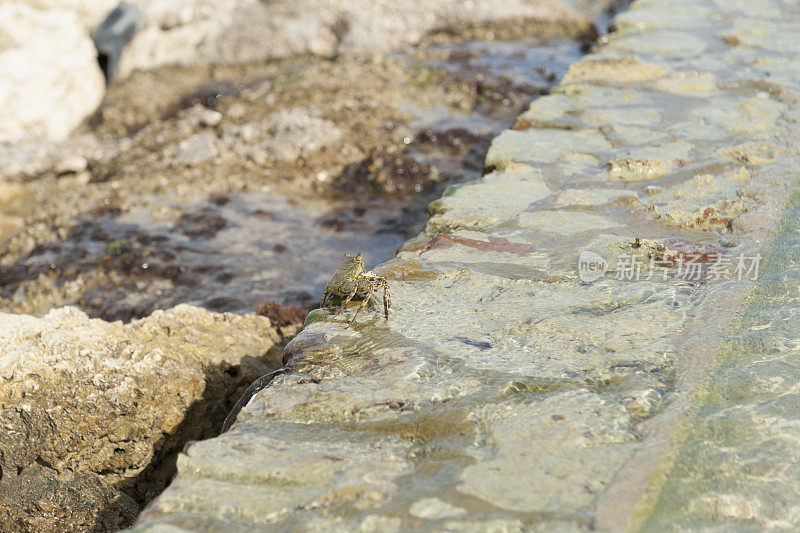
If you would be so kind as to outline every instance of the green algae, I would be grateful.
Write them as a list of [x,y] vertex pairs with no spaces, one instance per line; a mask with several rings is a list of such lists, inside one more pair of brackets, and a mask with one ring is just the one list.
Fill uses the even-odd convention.
[[106,255],[111,256],[120,254],[131,249],[132,247],[131,243],[125,238],[121,238],[113,241],[108,244],[106,251]]
[[429,216],[434,216],[438,214],[442,214],[446,212],[442,199],[433,201],[428,205],[427,210]]

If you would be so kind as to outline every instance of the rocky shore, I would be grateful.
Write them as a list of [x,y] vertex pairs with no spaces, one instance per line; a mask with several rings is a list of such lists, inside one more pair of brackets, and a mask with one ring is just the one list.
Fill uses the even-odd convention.
[[[387,259],[424,222],[425,205],[449,185],[479,178],[490,139],[510,124],[531,99],[547,93],[597,34],[593,21],[603,17],[609,2],[493,2],[374,2],[365,10],[362,2],[180,2],[132,1],[147,22],[125,50],[117,77],[106,86],[89,33],[116,2],[73,2],[69,0],[14,0],[0,5],[0,73],[0,100],[7,111],[0,119],[0,416],[0,531],[109,531],[124,528],[169,483],[184,444],[216,436],[227,413],[251,382],[281,366],[283,346],[293,338],[343,252],[359,246],[371,261]],[[432,279],[436,274],[411,268],[407,279]],[[436,501],[417,506],[422,514],[436,513]],[[373,460],[363,453],[355,458],[367,472]]]
[[513,127],[493,139],[482,179],[450,189],[431,206],[427,229],[404,245],[396,258],[374,269],[392,285],[393,311],[388,322],[368,313],[348,330],[345,320],[316,310],[283,354],[288,368],[249,401],[228,433],[190,445],[179,457],[177,479],[138,519],[133,531],[296,529],[359,531],[444,530],[455,531],[567,531],[683,528],[794,529],[799,520],[792,500],[797,484],[796,340],[796,199],[783,209],[796,185],[798,12],[793,3],[763,0],[746,2],[637,0],[613,21],[615,29],[592,54],[572,66],[554,93],[535,100]]

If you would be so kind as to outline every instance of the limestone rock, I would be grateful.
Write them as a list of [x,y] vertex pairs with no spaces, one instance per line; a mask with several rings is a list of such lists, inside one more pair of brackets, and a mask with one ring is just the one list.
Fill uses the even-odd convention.
[[32,7],[43,10],[64,10],[71,11],[77,17],[87,34],[112,10],[118,5],[119,0],[95,0],[88,2],[81,0],[17,0]]
[[0,160],[4,161],[0,169],[0,179],[28,179],[50,171],[57,173],[76,172],[84,170],[89,163],[97,161],[105,156],[109,156],[116,151],[113,147],[102,143],[92,134],[75,135],[64,141],[52,141],[28,135],[21,139],[9,142],[0,142]]
[[103,75],[98,65],[94,46],[75,15],[69,11],[57,10],[44,11],[13,1],[0,4],[0,104],[4,112],[0,116],[0,141],[18,139],[26,135],[42,136],[55,140],[64,139],[88,115],[99,105],[105,90]]
[[467,3],[451,0],[432,3],[418,0],[364,2],[357,0],[313,0],[262,2],[255,0],[234,0],[227,2],[208,0],[183,0],[179,2],[163,2],[156,0],[136,0],[149,25],[135,37],[123,56],[120,71],[121,77],[137,69],[146,69],[166,64],[224,64],[282,58],[300,54],[331,56],[340,53],[368,54],[416,44],[427,34],[438,29],[475,26],[513,19],[529,22],[542,34],[582,36],[593,35],[594,28],[588,16],[558,0],[512,1],[481,0]]
[[[523,211],[531,204],[548,196],[551,192],[544,182],[539,171],[526,165],[513,164],[502,171],[496,171],[484,177],[481,181],[465,185],[445,195],[445,197],[431,204],[429,210],[433,216],[429,221],[426,230],[429,233],[447,232],[462,229],[480,230],[495,224],[510,220]],[[518,193],[515,198],[510,199],[503,191],[514,188]]]
[[658,78],[666,74],[666,68],[659,66],[648,65],[633,57],[623,56],[622,57],[604,58],[580,61],[571,65],[562,82],[565,84],[590,81],[597,82],[624,83],[639,82]]
[[[0,314],[0,423],[4,429],[0,436],[0,501],[13,501],[6,509],[5,523],[27,523],[36,531],[63,531],[71,528],[120,527],[129,523],[135,513],[136,501],[145,502],[169,480],[170,459],[187,440],[212,436],[240,389],[270,368],[264,357],[278,338],[267,317],[218,314],[184,304],[126,325],[93,319],[77,309],[66,307],[51,311],[44,317]],[[42,521],[40,505],[48,505],[48,516],[66,519],[59,524]],[[44,503],[36,504],[42,485],[54,488]],[[118,518],[107,517],[108,505],[117,510]],[[19,501],[27,493],[34,501]],[[83,511],[71,513],[64,505]],[[106,511],[94,510],[101,502]]]

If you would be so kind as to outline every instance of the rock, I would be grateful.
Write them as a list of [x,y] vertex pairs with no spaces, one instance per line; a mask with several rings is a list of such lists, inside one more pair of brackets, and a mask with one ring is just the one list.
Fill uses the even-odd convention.
[[654,82],[654,87],[665,92],[678,95],[706,95],[715,93],[718,90],[716,77],[708,73],[689,72],[691,73],[680,73],[665,77]]
[[277,112],[267,118],[264,124],[270,137],[266,144],[266,148],[279,160],[294,161],[299,157],[308,155],[327,145],[331,144],[341,137],[342,133],[332,122],[316,117],[301,109],[291,109]]
[[677,167],[684,165],[691,160],[690,157],[692,145],[684,141],[675,141],[643,146],[635,146],[622,148],[618,153],[622,156],[608,161],[608,178],[615,181],[632,182],[654,180],[664,177]]
[[688,56],[698,56],[708,49],[708,42],[699,35],[688,31],[658,30],[648,32],[645,39],[638,32],[628,31],[621,32],[605,49],[609,52],[619,52],[629,54],[644,54],[648,53],[657,54],[662,58],[677,57],[684,58]]
[[664,76],[667,72],[667,68],[646,64],[634,57],[623,56],[621,57],[593,59],[577,62],[570,66],[568,71],[562,80],[564,84],[583,82],[627,83],[638,82],[654,79]]
[[83,0],[16,0],[32,7],[43,10],[64,10],[72,12],[77,18],[87,35],[103,20],[106,15],[110,12],[118,5],[120,0],[94,0],[90,3]]
[[410,514],[417,517],[427,519],[438,519],[458,517],[466,514],[466,510],[443,501],[438,498],[427,498],[418,500],[412,504],[409,510]]
[[165,160],[171,163],[185,165],[196,165],[212,159],[218,155],[217,142],[216,136],[212,132],[204,131],[193,135],[185,139],[176,145],[165,150],[164,155]]
[[85,157],[78,155],[71,155],[59,160],[56,164],[53,169],[57,174],[77,173],[86,169],[88,165],[88,161]]
[[105,90],[103,75],[97,63],[96,49],[73,13],[62,10],[39,10],[17,2],[11,1],[0,4],[0,101],[3,112],[0,116],[0,141],[18,140],[24,136],[40,136],[55,140],[65,139],[77,125],[99,105]]
[[147,318],[126,324],[92,319],[75,308],[54,309],[41,319],[25,315],[1,314],[0,319],[0,420],[4,430],[0,436],[0,502],[14,502],[1,508],[7,513],[2,523],[27,523],[30,531],[105,530],[128,526],[139,506],[159,491],[171,477],[174,454],[189,440],[215,435],[234,398],[255,378],[272,368],[265,355],[279,338],[266,317],[218,314],[183,304],[168,311],[157,311]]
[[629,182],[653,180],[664,177],[675,165],[670,161],[654,159],[615,159],[608,162],[609,172],[609,179],[616,181]]
[[567,211],[538,211],[521,213],[518,218],[519,223],[522,227],[535,229],[547,233],[568,236],[587,231],[619,227],[621,224],[597,215]]
[[594,155],[602,154],[611,151],[611,145],[601,132],[586,129],[576,130],[545,129],[536,129],[525,131],[506,130],[493,139],[489,150],[486,156],[486,165],[502,168],[511,161],[538,163],[549,163],[557,161],[560,157],[580,153]]
[[619,30],[635,30],[676,29],[695,28],[702,27],[705,18],[714,16],[713,10],[708,7],[695,3],[691,5],[676,5],[667,13],[655,6],[638,5],[634,8],[619,14],[614,18],[614,27]]
[[222,142],[228,149],[259,164],[264,164],[270,159],[293,162],[299,158],[308,156],[339,139],[343,133],[332,122],[315,116],[308,109],[296,108],[276,112],[266,117],[262,121],[229,126],[223,131]]
[[25,469],[18,476],[5,475],[0,484],[0,530],[31,533],[73,531],[114,531],[125,527],[133,521],[140,508],[134,499],[104,482],[97,474],[84,472],[66,475],[66,480],[51,468],[36,465]]
[[685,182],[649,196],[645,201],[666,223],[687,227],[726,227],[738,216],[748,211],[754,205],[744,186],[752,176],[745,167],[738,167],[726,172],[717,174],[700,174]]
[[757,142],[751,142],[732,147],[726,147],[719,150],[717,154],[734,162],[744,164],[759,165],[772,162],[777,158],[788,153],[787,149],[769,143]]
[[[478,182],[467,184],[452,191],[430,205],[429,210],[432,216],[427,225],[428,233],[450,232],[459,229],[479,230],[514,218],[531,204],[550,195],[550,190],[544,182],[540,172],[529,166],[520,164],[512,164],[503,170],[490,173]],[[519,192],[515,197],[510,199],[502,192],[511,186]]]
[[[210,515],[219,512],[231,513],[229,522],[252,525],[247,529],[272,529],[268,525],[293,514],[306,526],[313,521],[322,521],[324,531],[331,529],[324,519],[325,515],[341,523],[336,511],[352,506],[364,512],[380,505],[399,493],[397,478],[411,473],[412,464],[406,457],[408,445],[398,438],[386,439],[368,451],[349,439],[341,431],[321,432],[316,427],[311,432],[302,424],[296,424],[295,438],[287,441],[266,436],[265,427],[251,432],[242,443],[240,432],[223,434],[220,438],[194,443],[179,459],[180,468],[188,474],[175,480],[175,484],[190,490],[199,489],[192,505],[192,509],[201,509]],[[140,515],[139,522],[146,530],[148,521],[157,529],[175,527],[179,525],[168,521],[158,525],[160,511]],[[227,483],[229,490],[223,493],[208,485],[203,478],[207,473]],[[159,501],[164,509],[182,509],[184,503],[166,493]],[[319,490],[320,481],[334,483],[328,489]],[[339,525],[344,530],[356,530],[345,525]]]
[[708,124],[712,124],[717,128],[732,134],[743,133],[755,133],[767,131],[773,129],[786,108],[786,104],[773,99],[766,93],[760,93],[758,96],[744,100],[736,99],[720,99],[712,109],[699,108],[692,113],[693,119]]
[[662,120],[662,114],[656,110],[643,106],[621,106],[617,107],[607,106],[601,109],[594,109],[588,110],[582,114],[582,120],[584,124],[605,128],[610,131],[614,131],[631,127],[639,127],[645,130],[651,130],[656,128]]
[[205,127],[215,127],[221,122],[222,118],[222,113],[209,109],[205,109],[203,113],[201,114],[199,124]]
[[211,0],[187,0],[166,3],[155,0],[139,0],[134,2],[144,14],[148,26],[137,35],[123,55],[119,73],[123,77],[136,69],[148,69],[167,64],[228,64],[275,59],[304,54],[311,54],[329,57],[339,53],[370,54],[416,44],[430,32],[441,29],[470,27],[512,20],[517,24],[526,23],[542,36],[594,36],[594,27],[588,16],[557,0],[513,1],[480,0],[467,3],[451,0],[430,3],[423,0],[383,1],[366,4],[357,0],[311,0],[264,2],[253,0],[234,0],[222,3]]
[[35,177],[47,172],[61,173],[66,172],[79,172],[86,169],[90,162],[97,161],[104,157],[104,152],[109,156],[114,153],[115,149],[102,143],[92,134],[76,135],[64,141],[52,141],[31,136],[26,136],[15,141],[4,142],[0,141],[0,160],[4,162],[0,167],[0,179],[26,179]]
[[555,204],[560,207],[567,206],[597,206],[625,198],[637,198],[636,192],[622,189],[566,189],[554,198]]
[[[630,417],[624,407],[587,391],[576,390],[555,394],[534,403],[517,403],[487,407],[476,414],[476,421],[497,449],[489,456],[476,452],[476,463],[464,469],[458,491],[487,501],[500,508],[526,513],[573,512],[592,504],[593,494],[609,483],[620,465],[630,454],[636,439],[630,428]],[[593,451],[605,455],[601,464],[593,459]]]

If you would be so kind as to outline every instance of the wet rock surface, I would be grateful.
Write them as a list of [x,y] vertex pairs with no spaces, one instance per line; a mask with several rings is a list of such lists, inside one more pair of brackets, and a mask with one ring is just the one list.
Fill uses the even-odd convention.
[[0,423],[4,429],[0,439],[0,524],[1,531],[100,531],[120,529],[130,524],[142,506],[160,492],[174,472],[175,457],[185,441],[215,436],[226,413],[252,380],[279,365],[281,336],[264,316],[219,314],[184,305],[127,324],[91,319],[77,308],[54,309],[42,318],[7,314],[0,315],[0,384]]
[[[133,530],[304,528],[351,531],[438,530],[603,530],[724,527],[793,529],[799,524],[789,496],[794,495],[797,411],[792,409],[798,375],[791,363],[797,352],[794,301],[795,198],[771,247],[775,224],[796,183],[796,111],[790,104],[798,87],[794,77],[798,8],[786,2],[674,2],[638,0],[594,53],[575,67],[553,94],[537,99],[511,129],[494,138],[485,162],[493,171],[479,181],[455,187],[431,206],[432,218],[423,233],[403,245],[396,258],[374,269],[391,283],[393,308],[388,322],[378,313],[364,313],[353,328],[344,328],[353,310],[337,318],[322,310],[309,314],[304,331],[285,348],[286,369],[248,401],[228,433],[193,445],[179,457],[177,481],[144,511]],[[588,283],[577,267],[580,252],[589,250],[607,262],[604,274]],[[763,254],[764,279],[735,275],[736,263]],[[715,17],[697,17],[697,9],[715,13]],[[688,262],[700,265],[687,275]]]

